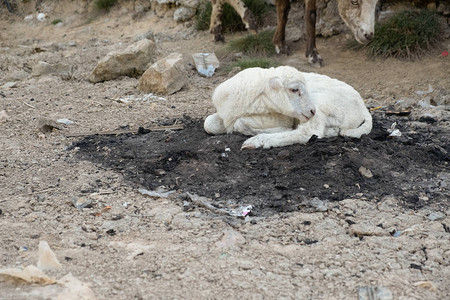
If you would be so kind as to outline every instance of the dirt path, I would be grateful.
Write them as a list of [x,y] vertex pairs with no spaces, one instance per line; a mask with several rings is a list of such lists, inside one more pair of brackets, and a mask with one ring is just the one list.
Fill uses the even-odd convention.
[[[16,82],[13,88],[0,88],[0,112],[4,110],[9,118],[0,124],[0,269],[36,264],[39,240],[48,241],[64,268],[48,273],[58,279],[69,272],[89,285],[98,299],[212,298],[293,299],[356,299],[361,286],[383,286],[391,291],[395,299],[446,299],[450,296],[449,121],[448,108],[424,108],[417,104],[428,97],[432,104],[450,104],[450,59],[438,56],[450,47],[450,40],[446,40],[427,57],[417,62],[368,60],[364,54],[347,50],[342,36],[318,40],[318,47],[327,64],[321,69],[311,69],[303,58],[304,43],[291,43],[292,55],[277,59],[305,71],[319,72],[352,84],[361,94],[369,107],[386,106],[393,108],[398,100],[414,103],[410,116],[387,116],[384,108],[373,112],[379,126],[372,136],[360,141],[336,139],[299,146],[241,154],[237,149],[244,138],[239,135],[215,138],[205,136],[198,121],[187,121],[184,114],[195,120],[203,118],[213,111],[210,96],[214,88],[227,77],[223,74],[204,79],[192,71],[186,89],[158,101],[120,103],[119,98],[138,94],[137,79],[125,78],[93,85],[86,80],[98,60],[111,50],[122,49],[133,42],[135,37],[152,30],[163,55],[173,52],[223,52],[224,45],[212,43],[209,33],[194,31],[192,27],[148,14],[136,20],[121,10],[90,20],[84,15],[66,14],[67,23],[60,27],[38,22],[27,23],[21,18],[2,14],[0,18],[0,86],[8,82]],[[186,131],[147,135],[87,138],[65,137],[73,133],[146,127],[175,121],[186,123]],[[0,299],[46,299],[60,292],[60,286],[17,285],[0,281]],[[230,172],[246,162],[255,167],[253,193],[238,180],[236,184],[247,193],[233,191],[233,182],[225,189],[213,189],[214,185],[222,181],[220,174],[209,174],[215,162],[218,172]],[[56,76],[30,77],[30,67],[39,60],[74,65],[74,76],[69,81]],[[156,150],[151,148],[158,143],[184,153],[176,163],[152,167],[164,153],[164,146]],[[39,132],[41,119],[56,120],[66,118],[76,122],[50,133]],[[138,192],[139,187],[152,189],[160,184],[177,192],[167,197],[150,197]],[[228,216],[223,210],[253,204],[253,215],[245,220]],[[396,140],[388,139],[383,132],[396,121],[404,137]],[[217,210],[192,202],[186,191],[207,197]],[[219,157],[230,146],[235,165],[226,170]],[[372,170],[374,178],[363,178],[359,170],[361,164]],[[296,186],[291,185],[300,171],[310,181]],[[74,204],[90,202],[89,208],[77,209]],[[427,91],[431,85],[432,93],[418,95],[415,91]],[[276,183],[283,174],[288,185]],[[316,196],[326,208],[310,201]],[[310,162],[302,153],[315,157]],[[256,184],[270,183],[259,189]],[[267,161],[270,173],[263,169]]]

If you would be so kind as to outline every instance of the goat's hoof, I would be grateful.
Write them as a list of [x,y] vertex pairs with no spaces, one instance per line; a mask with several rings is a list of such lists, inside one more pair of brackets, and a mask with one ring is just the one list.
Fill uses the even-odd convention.
[[311,66],[319,68],[323,66],[323,60],[319,54],[314,54],[316,55],[309,55],[308,58],[308,62]]
[[286,45],[278,46],[280,45],[275,45],[275,50],[277,54],[282,54],[289,55],[290,53],[289,49]]
[[256,145],[249,144],[245,144],[245,143],[241,146],[241,150],[248,149],[252,150],[257,148],[254,146]]

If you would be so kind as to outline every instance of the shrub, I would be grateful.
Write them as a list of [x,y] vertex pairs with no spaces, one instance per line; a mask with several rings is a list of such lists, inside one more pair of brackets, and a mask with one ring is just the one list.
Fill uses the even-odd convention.
[[103,10],[108,10],[112,7],[117,3],[117,0],[95,0],[94,3],[94,4],[98,9]]
[[[231,6],[225,3],[223,7],[222,20],[222,25],[225,31],[232,32],[244,30],[245,26],[242,22],[241,18]],[[208,30],[209,28],[212,9],[211,1],[203,1],[197,12],[195,28],[198,30]],[[263,19],[270,7],[262,0],[242,0],[245,4],[254,15],[257,23],[260,24],[263,22]]]
[[418,58],[431,48],[431,46],[439,40],[441,35],[441,26],[438,18],[436,14],[428,10],[405,10],[397,13],[384,22],[375,26],[375,34],[373,40],[365,46],[369,55],[373,57],[377,56],[385,58],[390,57],[412,59]]
[[56,19],[52,21],[51,24],[54,25],[55,25],[62,22],[62,20],[60,19]]
[[267,30],[254,35],[248,35],[242,38],[237,39],[230,42],[229,45],[230,50],[244,53],[245,55],[256,56],[271,56],[275,54],[275,49],[272,40],[274,33],[275,32],[271,30]]

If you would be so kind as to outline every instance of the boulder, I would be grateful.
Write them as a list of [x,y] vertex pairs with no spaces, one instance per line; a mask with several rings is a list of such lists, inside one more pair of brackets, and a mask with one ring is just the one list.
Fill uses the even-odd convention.
[[46,62],[42,61],[39,61],[36,65],[32,66],[32,73],[31,71],[32,76],[53,75],[62,77],[64,79],[70,79],[72,76],[74,69],[74,67],[70,65],[58,64],[50,64]]
[[152,62],[154,61],[157,54],[157,48],[155,42],[147,39],[142,39],[126,48],[126,50],[110,52],[102,59],[98,63],[92,72],[89,80],[94,83],[115,79],[121,76],[138,77],[144,73]]
[[184,22],[189,20],[193,17],[194,17],[196,13],[196,9],[194,8],[182,6],[182,7],[177,8],[174,12],[174,13],[173,17],[175,21]]
[[142,76],[139,81],[139,91],[147,93],[151,92],[155,93],[172,94],[178,91],[185,86],[187,73],[182,54],[178,53],[173,53],[168,56],[154,63]]

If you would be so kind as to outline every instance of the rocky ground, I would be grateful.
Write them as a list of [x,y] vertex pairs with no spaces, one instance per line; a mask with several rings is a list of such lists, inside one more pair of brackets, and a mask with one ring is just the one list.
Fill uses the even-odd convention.
[[[145,94],[139,91],[137,78],[121,77],[114,80],[93,84],[88,79],[97,62],[110,51],[124,49],[144,34],[152,38],[159,48],[158,59],[174,52],[184,53],[215,52],[223,63],[229,60],[225,45],[212,43],[210,34],[193,30],[192,23],[178,23],[169,18],[161,18],[151,11],[136,16],[123,6],[103,15],[77,13],[71,0],[59,13],[63,24],[55,26],[48,21],[24,21],[23,16],[11,15],[2,7],[0,23],[0,269],[37,265],[39,241],[46,240],[62,264],[61,268],[45,272],[57,280],[69,273],[85,284],[98,299],[213,298],[357,299],[371,289],[388,299],[446,299],[450,296],[449,121],[450,58],[440,54],[450,49],[448,37],[418,61],[370,60],[363,53],[347,50],[345,34],[318,40],[318,48],[325,60],[324,68],[314,70],[305,63],[303,41],[289,43],[293,54],[276,58],[280,63],[294,66],[304,71],[322,73],[349,83],[361,93],[378,124],[371,135],[359,141],[340,138],[277,149],[239,152],[242,136],[208,137],[201,129],[201,119],[214,111],[209,99],[213,89],[228,77],[222,66],[213,77],[206,78],[189,68],[184,89],[170,95],[161,95],[142,101]],[[61,283],[46,286],[15,282],[0,276],[0,299],[80,298],[76,291]],[[90,136],[89,133],[145,128],[182,123],[186,129],[135,135],[131,134]],[[71,66],[69,74],[33,76],[31,70],[40,61]],[[159,185],[176,192],[169,195],[148,196],[138,189],[156,190]],[[247,205],[254,206],[246,219],[229,215]],[[394,121],[403,135],[399,138],[388,138],[386,132]],[[239,167],[250,183],[246,187],[236,176]],[[390,115],[390,111],[411,110],[407,115]],[[66,118],[74,122],[68,126],[55,121]],[[224,161],[225,148],[230,148],[231,153]],[[225,36],[230,40],[245,33]],[[361,167],[372,171],[372,178]],[[301,155],[311,155],[311,161]],[[296,185],[297,180],[309,180]]]

